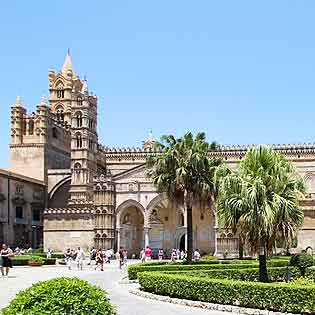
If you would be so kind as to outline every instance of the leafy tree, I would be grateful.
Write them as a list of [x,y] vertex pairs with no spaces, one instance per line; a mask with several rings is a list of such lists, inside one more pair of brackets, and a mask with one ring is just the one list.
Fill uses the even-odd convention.
[[216,181],[216,169],[223,162],[219,159],[209,157],[209,152],[217,149],[218,145],[214,142],[210,144],[206,141],[204,133],[198,133],[195,138],[189,131],[182,138],[176,139],[171,135],[161,137],[161,142],[156,143],[155,148],[161,153],[147,159],[148,174],[159,192],[167,192],[169,199],[177,205],[184,206],[187,219],[187,259],[188,263],[192,262],[193,233],[192,212],[195,206],[208,204],[214,200],[213,197],[216,190],[215,179]]
[[253,253],[259,253],[259,263],[260,281],[267,282],[268,280],[266,261],[268,250],[271,250],[277,240],[289,245],[294,239],[299,228],[303,222],[303,212],[299,206],[299,197],[304,191],[304,186],[303,181],[299,178],[295,167],[281,155],[272,150],[271,147],[261,146],[258,148],[253,148],[247,151],[245,159],[241,161],[237,170],[226,176],[221,182],[217,204],[220,223],[227,228],[231,228],[234,233],[238,233],[243,240],[249,245]]

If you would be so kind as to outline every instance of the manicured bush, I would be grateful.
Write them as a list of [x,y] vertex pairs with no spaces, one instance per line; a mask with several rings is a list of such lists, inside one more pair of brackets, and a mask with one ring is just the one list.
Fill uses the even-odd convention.
[[55,265],[56,261],[56,259],[52,258],[51,259],[43,258],[40,256],[23,255],[19,256],[15,256],[12,258],[12,262],[13,266],[23,266],[28,265],[28,263],[32,256],[33,257],[38,257],[42,259],[43,259],[44,266],[45,265]]
[[[245,269],[215,269],[209,270],[187,271],[165,271],[164,273],[182,275],[194,277],[204,277],[216,279],[225,279],[245,281],[252,281],[259,282],[259,268],[247,268]],[[268,268],[268,272],[269,278],[271,282],[285,282],[290,279],[299,277],[299,272],[297,268],[289,267],[272,267]],[[315,272],[310,270],[308,273],[309,278],[315,276]]]
[[40,282],[21,292],[12,300],[8,307],[2,310],[2,315],[44,315],[63,315],[67,314],[72,315],[111,315],[116,314],[114,307],[110,304],[105,291],[95,286],[91,285],[87,282],[76,278],[58,278],[47,281]]
[[238,305],[246,307],[275,310],[273,311],[304,313],[311,314],[315,314],[315,285],[302,285],[286,283],[266,283],[220,279],[213,279],[205,277],[192,277],[184,274],[169,274],[158,272],[141,272],[138,275],[140,285],[143,290],[157,294],[186,299],[223,304]]
[[44,258],[43,258],[39,256],[30,256],[29,261],[28,259],[28,263],[34,263],[32,262],[37,263],[42,263],[43,265],[44,261]]
[[295,267],[299,268],[302,277],[304,277],[307,268],[313,266],[314,264],[314,257],[306,253],[300,253],[302,254],[297,254],[292,256],[290,260],[290,264]]
[[[222,269],[231,269],[231,265],[233,265],[233,268],[243,269],[248,268],[258,267],[258,261],[245,261],[245,262],[237,260],[225,260],[221,261],[217,260],[211,260],[206,263],[196,263],[191,265],[179,264],[165,264],[161,265],[153,263],[147,264],[148,263],[140,264],[133,264],[128,267],[128,276],[130,280],[137,279],[137,273],[145,271],[170,271],[193,270],[199,270]],[[272,261],[268,261],[268,267],[279,267],[288,265],[286,261],[276,261],[270,260]]]

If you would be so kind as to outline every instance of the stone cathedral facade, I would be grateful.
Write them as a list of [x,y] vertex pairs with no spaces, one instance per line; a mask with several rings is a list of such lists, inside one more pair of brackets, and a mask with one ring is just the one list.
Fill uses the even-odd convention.
[[[42,211],[43,243],[45,249],[52,248],[56,251],[62,251],[68,247],[81,246],[85,248],[97,247],[108,248],[117,248],[121,246],[127,248],[130,254],[138,254],[142,246],[149,245],[154,249],[162,248],[168,253],[174,248],[185,248],[186,228],[184,209],[173,209],[165,194],[158,194],[146,174],[145,162],[148,155],[159,154],[152,149],[154,140],[150,135],[141,148],[127,148],[113,149],[99,143],[97,129],[97,115],[98,97],[89,91],[87,80],[80,78],[74,69],[70,55],[68,52],[61,70],[57,72],[50,70],[48,74],[49,86],[49,99],[42,98],[35,111],[29,115],[19,99],[11,108],[11,143],[10,147],[11,171],[41,182],[45,188],[45,199]],[[308,185],[308,192],[301,202],[305,215],[304,225],[298,236],[298,248],[315,247],[315,144],[306,145],[274,145],[274,149],[283,154],[295,164]],[[237,252],[237,238],[228,231],[221,231],[217,225],[215,215],[211,209],[195,209],[193,216],[194,247],[205,253]],[[231,168],[235,168],[246,152],[247,146],[222,146],[220,150],[211,154],[223,159]]]

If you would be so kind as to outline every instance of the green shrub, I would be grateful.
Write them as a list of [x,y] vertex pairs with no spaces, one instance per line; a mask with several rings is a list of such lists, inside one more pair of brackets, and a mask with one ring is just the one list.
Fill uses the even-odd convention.
[[[137,279],[137,273],[145,271],[170,271],[193,270],[199,270],[222,269],[231,269],[231,264],[235,268],[241,269],[257,267],[258,269],[258,261],[247,261],[240,263],[240,260],[226,260],[220,261],[212,260],[205,263],[198,263],[190,265],[180,264],[164,264],[162,265],[154,263],[146,264],[148,263],[140,264],[133,264],[128,267],[128,276],[130,280]],[[268,261],[268,267],[279,267],[288,265],[286,261],[274,261],[270,260],[272,261]]]
[[223,304],[238,305],[247,307],[273,310],[275,311],[315,314],[315,285],[302,285],[286,283],[267,283],[240,281],[224,279],[211,279],[203,276],[199,277],[192,277],[184,274],[169,274],[158,272],[141,272],[138,275],[140,285],[143,290],[157,294],[186,299]]
[[[16,256],[12,258],[12,262],[13,266],[23,266],[28,265],[28,263],[31,258],[31,257],[35,257],[31,255],[22,255],[20,256]],[[56,259],[52,258],[51,259],[43,258],[39,256],[36,255],[36,257],[42,258],[43,260],[44,265],[55,265],[56,261]]]
[[300,253],[302,254],[297,254],[292,256],[290,260],[290,264],[295,267],[299,268],[302,277],[304,277],[306,272],[306,269],[314,265],[314,260],[313,256],[310,255],[305,253]]
[[31,262],[38,263],[42,263],[43,265],[44,261],[44,258],[43,258],[39,256],[30,256],[29,261],[28,259],[29,264]]
[[106,292],[95,286],[91,285],[87,282],[76,278],[57,278],[48,281],[40,282],[21,292],[11,301],[10,305],[2,310],[2,315],[66,315],[64,314],[73,315],[109,315],[116,314],[115,310],[108,300]]
[[209,261],[218,260],[218,258],[214,256],[210,255],[204,255],[206,256],[202,256],[201,261]]

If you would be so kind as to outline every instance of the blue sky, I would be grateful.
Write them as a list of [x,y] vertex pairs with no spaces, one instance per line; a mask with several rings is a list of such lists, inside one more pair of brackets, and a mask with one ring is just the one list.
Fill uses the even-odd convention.
[[10,140],[10,106],[19,94],[28,109],[33,110],[43,94],[47,94],[48,85],[47,74],[48,68],[60,69],[69,46],[76,71],[88,78],[90,89],[99,96],[99,115],[98,128],[100,142],[110,146],[140,146],[151,127],[155,136],[171,133],[181,136],[186,130],[206,132],[209,141],[215,140],[224,144],[271,143],[293,143],[314,142],[315,132],[315,18],[315,1],[275,1],[209,1],[162,0],[98,1],[2,1],[0,9],[0,95],[1,113],[0,120],[1,146],[0,167],[9,167],[8,144]]

